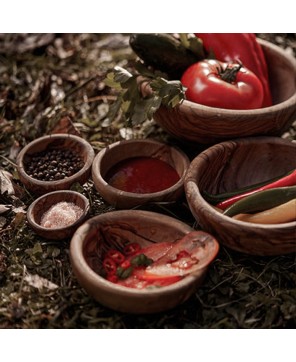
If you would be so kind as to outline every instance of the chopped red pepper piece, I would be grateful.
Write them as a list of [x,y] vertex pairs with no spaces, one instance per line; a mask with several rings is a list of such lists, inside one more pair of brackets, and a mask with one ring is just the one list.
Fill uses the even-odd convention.
[[141,251],[141,245],[136,242],[132,242],[132,243],[125,245],[123,251],[126,256],[130,256],[135,255],[140,249]]
[[126,269],[130,267],[131,265],[131,264],[130,260],[125,260],[119,265],[124,269]]
[[116,272],[117,266],[114,260],[108,257],[106,257],[103,261],[103,267],[107,275],[114,275]]
[[116,264],[120,264],[125,260],[125,256],[119,251],[115,249],[109,249],[106,255],[106,257],[108,257],[112,259]]

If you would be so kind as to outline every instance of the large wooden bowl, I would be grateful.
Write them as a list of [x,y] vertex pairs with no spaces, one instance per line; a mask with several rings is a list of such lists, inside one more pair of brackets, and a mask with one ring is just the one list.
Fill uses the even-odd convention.
[[[88,180],[90,176],[92,163],[94,158],[94,150],[88,142],[82,138],[71,134],[55,134],[53,135],[43,136],[31,142],[22,149],[17,158],[17,167],[20,180],[26,187],[29,190],[39,195],[58,190],[64,190],[69,189],[75,182],[83,184]],[[55,149],[70,150],[77,154],[82,158],[84,165],[80,170],[71,176],[57,181],[42,181],[32,177],[30,177],[26,171],[26,162],[31,156],[42,151],[50,150]]]
[[212,144],[226,140],[241,137],[260,135],[278,136],[282,134],[286,131],[296,118],[296,60],[279,47],[272,44],[266,41],[260,40],[259,41],[263,48],[267,61],[273,101],[273,105],[269,107],[252,110],[233,110],[209,107],[185,100],[181,105],[172,109],[161,106],[154,116],[155,121],[166,131],[173,136],[184,141],[197,142],[203,144]]
[[[119,141],[108,146],[98,153],[93,161],[92,172],[92,176],[96,189],[109,204],[119,209],[127,208],[127,209],[153,202],[170,201],[176,201],[184,194],[184,178],[190,162],[188,158],[183,152],[176,148],[160,142],[150,139],[137,140]],[[121,161],[134,157],[143,157],[141,156],[157,158],[171,165],[177,172],[180,177],[179,181],[172,186],[162,191],[142,194],[123,191],[109,185],[105,178],[108,171],[115,165]],[[161,175],[155,175],[155,177],[161,177]]]
[[296,221],[287,223],[270,225],[249,223],[235,220],[216,211],[202,196],[202,192],[206,191],[213,194],[230,191],[273,178],[291,170],[296,167],[296,143],[274,137],[251,137],[221,143],[213,146],[201,153],[192,161],[185,179],[185,187],[186,195],[191,211],[202,229],[214,235],[218,241],[232,249],[242,252],[257,255],[277,255],[296,252]]
[[[102,262],[102,254],[111,247],[118,249],[131,241],[137,242],[143,247],[155,243],[168,241],[173,242],[181,238],[193,230],[187,225],[171,217],[149,211],[133,210],[120,210],[102,214],[86,221],[73,235],[70,246],[70,258],[73,270],[81,286],[95,299],[102,304],[117,311],[132,313],[155,313],[173,308],[188,299],[204,279],[210,263],[203,268],[188,275],[176,283],[166,286],[155,288],[136,289],[112,283],[99,274]],[[209,251],[209,260],[213,261],[220,247],[214,238],[205,232],[201,237],[205,244],[205,249]]]
[[[89,209],[89,202],[87,198],[78,192],[66,190],[62,190],[45,194],[36,199],[29,207],[27,213],[27,220],[31,228],[39,235],[47,239],[58,240],[67,238],[71,237],[76,230],[85,220],[88,215]],[[82,215],[72,224],[64,227],[54,228],[46,228],[41,225],[41,221],[42,217],[51,207],[60,202],[65,202],[72,203],[80,207],[83,211]]]

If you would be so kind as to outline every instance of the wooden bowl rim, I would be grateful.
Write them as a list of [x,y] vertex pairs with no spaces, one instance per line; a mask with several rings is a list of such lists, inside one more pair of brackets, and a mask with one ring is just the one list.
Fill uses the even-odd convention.
[[[35,229],[36,231],[52,233],[57,232],[62,230],[65,231],[74,227],[79,224],[82,220],[86,218],[90,208],[90,204],[88,199],[85,196],[78,192],[70,190],[59,190],[44,194],[39,197],[31,203],[27,211],[27,220],[31,227]],[[65,227],[53,228],[47,228],[43,227],[35,221],[33,215],[33,211],[36,206],[42,199],[49,198],[52,196],[57,194],[64,195],[75,195],[83,201],[84,206],[82,215],[73,223]],[[63,198],[59,201],[65,201]]]
[[285,223],[273,224],[260,224],[243,221],[234,219],[223,214],[213,208],[203,197],[196,182],[196,175],[198,172],[195,164],[206,155],[207,158],[209,159],[208,155],[213,153],[217,149],[224,149],[230,144],[234,142],[239,145],[242,144],[250,144],[250,140],[252,144],[263,144],[267,142],[274,143],[272,144],[294,145],[296,150],[296,143],[277,137],[260,136],[256,137],[250,137],[238,138],[231,140],[224,141],[214,145],[208,148],[202,152],[193,159],[186,175],[184,183],[185,191],[190,188],[195,194],[197,198],[195,203],[199,203],[208,213],[213,214],[219,219],[221,219],[221,223],[227,225],[226,223],[243,226],[245,229],[254,230],[254,229],[261,230],[272,230],[276,227],[278,229],[280,228],[284,230],[292,227],[296,227],[296,221],[289,222]]
[[[268,107],[261,108],[249,110],[238,110],[213,107],[208,106],[193,102],[185,99],[181,104],[177,106],[182,112],[186,112],[191,109],[193,110],[206,112],[210,117],[211,115],[216,116],[218,112],[221,115],[230,116],[238,116],[238,117],[246,115],[252,116],[256,116],[266,114],[267,112],[271,113],[276,112],[289,107],[296,104],[296,91],[291,97],[280,103],[272,105]],[[294,57],[287,53],[280,47],[265,40],[258,38],[259,43],[264,47],[269,48],[273,50],[289,61],[296,71],[296,60]]]
[[[206,266],[198,272],[188,275],[179,281],[170,285],[159,288],[151,289],[152,290],[130,288],[113,283],[104,278],[93,271],[86,261],[83,255],[84,238],[80,235],[83,233],[87,233],[91,227],[92,224],[102,221],[107,217],[115,220],[119,219],[120,221],[124,217],[140,218],[144,223],[149,222],[150,219],[157,217],[158,220],[169,225],[173,224],[182,231],[184,230],[184,235],[194,230],[191,227],[183,222],[169,216],[150,211],[140,210],[117,210],[95,216],[89,219],[78,228],[72,237],[70,244],[70,258],[72,263],[79,269],[79,273],[83,273],[85,279],[86,277],[93,287],[98,288],[103,291],[115,292],[122,296],[146,297],[166,294],[167,292],[191,285],[195,281],[202,277],[207,270],[209,265]],[[217,240],[213,237],[218,246],[219,247]]]
[[[168,145],[168,144],[151,139],[139,139],[137,140],[123,140],[115,142],[106,147],[99,152],[95,157],[93,161],[92,167],[92,171],[93,179],[95,178],[99,183],[105,187],[110,193],[115,194],[119,197],[127,197],[132,198],[136,200],[150,199],[165,195],[175,191],[184,185],[184,181],[186,173],[190,164],[189,158],[187,156],[183,151],[176,147]],[[118,148],[127,144],[137,144],[135,143],[152,144],[164,146],[170,149],[174,149],[177,153],[184,166],[184,170],[183,174],[180,178],[175,184],[170,187],[160,191],[152,193],[143,193],[143,194],[124,191],[116,188],[110,185],[102,176],[100,170],[101,163],[103,158],[108,156],[108,152],[114,148]]]
[[[69,134],[52,134],[37,138],[26,145],[20,152],[17,157],[17,165],[18,171],[24,179],[29,180],[33,184],[37,186],[50,186],[48,185],[57,186],[62,185],[65,181],[70,182],[74,181],[81,176],[90,169],[95,155],[94,151],[92,147],[86,140],[81,137],[75,135]],[[31,147],[37,144],[41,143],[46,140],[54,140],[57,139],[69,139],[74,141],[82,145],[87,151],[87,159],[84,164],[84,165],[79,171],[72,175],[63,179],[54,181],[42,181],[34,178],[30,176],[26,173],[23,161],[26,154]]]

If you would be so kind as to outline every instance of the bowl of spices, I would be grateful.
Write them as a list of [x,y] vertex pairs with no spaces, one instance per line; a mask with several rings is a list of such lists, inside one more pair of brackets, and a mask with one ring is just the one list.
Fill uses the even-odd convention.
[[153,202],[168,201],[176,201],[181,197],[184,191],[184,177],[190,162],[188,158],[181,150],[163,143],[150,139],[141,139],[139,140],[126,140],[117,142],[110,145],[98,153],[94,160],[92,168],[92,176],[96,189],[107,202],[116,208],[130,208]]
[[70,258],[73,271],[80,285],[95,299],[103,305],[121,312],[140,314],[155,313],[173,308],[188,299],[202,283],[211,264],[219,251],[219,244],[211,235],[202,231],[193,230],[190,226],[178,220],[168,216],[149,211],[137,210],[116,210],[96,216],[88,220],[77,229],[71,240],[70,247]]
[[29,207],[27,213],[27,219],[29,224],[36,233],[41,236],[48,239],[62,239],[71,237],[75,231],[85,220],[89,211],[89,202],[87,198],[78,192],[66,190],[62,190],[45,194],[36,199]]
[[41,137],[36,139],[24,147],[20,152],[17,158],[17,167],[20,180],[26,187],[29,190],[37,194],[43,194],[57,190],[69,189],[76,182],[82,184],[86,182],[90,176],[92,163],[94,156],[94,151],[90,144],[82,138],[74,135],[66,134],[58,134]]
[[296,246],[296,143],[276,137],[251,137],[226,141],[215,145],[202,152],[192,161],[185,179],[185,190],[189,206],[200,227],[215,236],[219,242],[232,249],[254,255],[278,255],[295,252]]

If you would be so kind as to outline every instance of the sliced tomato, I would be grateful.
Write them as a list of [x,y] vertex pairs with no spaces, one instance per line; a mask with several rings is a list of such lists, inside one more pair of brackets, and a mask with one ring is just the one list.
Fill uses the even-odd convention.
[[160,243],[152,243],[148,246],[144,248],[141,249],[140,253],[144,254],[149,258],[150,258],[154,261],[156,261],[162,257],[173,247],[173,243],[171,242],[162,242]]
[[157,275],[160,277],[178,275],[183,276],[193,272],[204,268],[214,259],[218,252],[219,248],[218,242],[210,235],[201,231],[194,231],[187,234],[181,239],[173,244],[172,248],[162,257],[156,261],[150,266],[146,268],[145,273],[148,274]]

